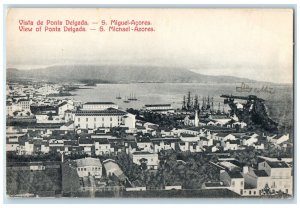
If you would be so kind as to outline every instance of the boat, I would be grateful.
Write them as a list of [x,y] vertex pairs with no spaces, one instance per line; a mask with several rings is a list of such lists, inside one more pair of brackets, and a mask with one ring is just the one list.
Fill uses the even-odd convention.
[[133,101],[137,101],[138,100],[133,93],[129,95],[131,96],[128,98],[128,100]]
[[252,88],[248,85],[243,82],[242,82],[241,86],[237,86],[236,88],[236,92],[245,92],[250,93],[252,90]]
[[122,97],[120,96],[120,92],[118,96],[116,96],[116,99],[122,99]]
[[122,101],[125,103],[129,103],[131,101],[125,97],[125,100]]

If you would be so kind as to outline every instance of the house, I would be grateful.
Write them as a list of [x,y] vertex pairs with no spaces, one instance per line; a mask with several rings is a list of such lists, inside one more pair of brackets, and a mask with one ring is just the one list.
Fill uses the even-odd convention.
[[142,165],[144,163],[147,167],[149,169],[157,169],[158,167],[159,162],[158,158],[158,154],[156,153],[145,152],[135,151],[137,152],[133,152],[132,155],[133,163],[140,165]]
[[267,173],[270,178],[268,185],[271,190],[278,191],[280,190],[288,194],[292,194],[293,188],[293,181],[292,170],[290,166],[285,162],[277,161],[273,162],[269,161],[265,161],[258,164],[258,170],[263,170]]
[[213,140],[211,139],[209,139],[205,137],[200,137],[200,139],[198,143],[201,148],[204,146],[208,146],[208,147],[213,145]]
[[91,139],[79,139],[79,141],[78,146],[83,147],[84,152],[89,155],[93,155],[92,154],[93,150],[92,152],[93,147],[95,147],[94,141]]
[[221,170],[220,173],[220,181],[223,182],[224,185],[228,186],[228,189],[232,191],[241,195],[243,194],[244,190],[244,182],[245,182],[243,177],[241,173],[237,171],[227,171]]
[[112,152],[111,148],[111,144],[109,142],[107,138],[96,138],[98,139],[94,139],[95,147],[95,155],[108,155]]
[[92,176],[96,176],[101,177],[102,175],[102,166],[99,159],[97,158],[89,158],[91,157],[87,158],[79,159],[75,160],[75,168],[77,169],[77,173],[79,177]]
[[121,181],[125,181],[126,180],[126,176],[125,175],[119,166],[115,161],[111,159],[108,159],[103,161],[103,165],[106,172],[106,176],[113,177],[114,177],[119,180]]
[[236,138],[233,134],[227,133],[216,133],[218,134],[213,134],[212,137],[214,140],[221,141],[234,140],[232,141],[236,140]]
[[289,140],[289,134],[285,134],[287,135],[279,135],[267,136],[267,141],[272,143],[276,145],[279,145],[283,143],[284,142]]
[[243,193],[249,195],[260,195],[267,194],[267,192],[272,193],[276,192],[281,191],[290,195],[292,195],[293,191],[293,179],[291,167],[285,162],[281,161],[270,161],[266,160],[258,164],[258,169],[244,167],[243,175],[245,179],[245,183],[249,184],[252,188],[252,190],[249,190],[248,193]]
[[167,137],[169,138],[159,138],[151,139],[152,144],[153,144],[155,154],[156,153],[157,153],[161,151],[162,150],[168,150],[172,149],[175,150],[176,143],[181,140],[177,139],[179,138]]
[[63,117],[65,116],[65,112],[68,110],[69,111],[74,110],[74,106],[72,102],[73,101],[65,101],[61,102],[61,103],[57,105],[58,113],[59,116]]
[[257,141],[258,143],[258,139],[259,138],[250,136],[246,136],[241,138],[242,140],[242,144],[246,146],[253,146]]
[[223,141],[222,140],[221,145],[224,149],[224,151],[231,150],[236,150],[238,149],[239,141],[235,140],[225,140],[227,141]]
[[153,152],[153,146],[151,141],[150,138],[144,137],[140,137],[142,138],[136,138],[136,142],[138,149],[142,150],[143,151]]

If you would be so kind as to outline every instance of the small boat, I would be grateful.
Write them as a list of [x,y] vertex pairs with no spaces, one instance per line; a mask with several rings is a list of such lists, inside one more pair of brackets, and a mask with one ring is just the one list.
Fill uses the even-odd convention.
[[118,96],[116,96],[116,99],[122,99],[122,97],[120,96],[120,92]]
[[129,103],[131,101],[125,97],[125,100],[122,101],[125,103]]

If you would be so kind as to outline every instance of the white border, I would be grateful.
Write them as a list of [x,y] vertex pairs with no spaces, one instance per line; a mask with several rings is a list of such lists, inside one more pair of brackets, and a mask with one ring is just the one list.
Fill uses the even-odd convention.
[[[3,8],[5,4],[8,4],[16,6],[19,4],[30,6],[30,4],[46,5],[61,4],[83,5],[88,6],[88,4],[107,5],[119,5],[124,6],[143,5],[149,7],[155,3],[155,7],[162,6],[167,8],[166,4],[179,5],[183,5],[186,7],[190,5],[201,4],[205,4],[204,6],[226,6],[230,7],[236,5],[244,5],[256,7],[260,5],[265,6],[269,4],[275,5],[276,4],[293,4],[298,8],[298,0],[263,0],[243,1],[233,0],[229,1],[215,0],[206,1],[202,0],[197,1],[189,0],[145,0],[142,3],[141,0],[127,0],[125,5],[125,2],[121,0],[106,0],[102,1],[92,0],[80,0],[75,2],[75,0],[44,0],[43,2],[36,0],[2,0],[1,5],[0,24],[2,25],[0,34],[2,50],[0,52],[0,65],[5,69],[4,63],[5,61],[4,52],[3,25],[4,21]],[[236,204],[234,199],[224,201],[224,204],[219,204],[218,200],[212,199],[214,204],[189,204],[188,207],[211,206],[221,206],[225,208],[234,206],[241,207],[264,207],[268,204],[255,204],[258,203],[263,203],[263,200],[256,199],[255,201],[250,200],[246,202],[247,204],[241,204],[243,205]],[[3,71],[0,74],[0,78],[3,87],[0,91],[1,100],[0,105],[0,117],[2,125],[0,125],[0,131],[3,136],[0,140],[1,151],[4,150],[5,140],[4,128],[5,122],[5,108],[4,104],[5,86],[5,77]],[[45,204],[41,205],[37,204],[3,204],[3,192],[6,188],[1,185],[1,193],[0,195],[2,207],[6,208],[15,207],[38,207],[42,206],[46,208],[54,206],[71,206],[75,208],[79,207],[82,208],[85,204],[74,204],[70,205],[66,204],[59,205]],[[133,199],[129,199],[121,204],[116,205],[112,204],[102,204],[104,205],[94,204],[88,204],[89,207],[109,206],[110,207],[120,206],[125,207],[149,207],[158,206],[157,204],[145,204],[141,205],[137,204],[127,204]],[[281,201],[275,200],[272,201],[272,208],[283,207],[281,206],[297,207],[299,196],[298,193],[296,197],[295,195],[296,204],[283,205]],[[4,161],[1,156],[0,163],[0,176],[3,182],[4,172]],[[169,200],[169,203],[175,203],[171,206],[180,207],[185,206],[179,201]],[[296,93],[295,94],[296,104],[299,100],[297,83],[296,81],[295,89]],[[168,203],[166,200],[156,200],[151,203]],[[295,146],[295,150],[299,150],[299,142],[297,142],[297,146]],[[299,112],[295,111],[296,115],[295,120],[299,117]],[[299,28],[298,14],[296,28]],[[298,73],[295,73],[295,80],[298,80]],[[300,129],[298,122],[294,129]],[[299,180],[296,180],[296,186],[299,187]],[[297,171],[295,172],[299,173],[299,166],[297,165]],[[299,53],[297,53],[296,61],[299,57]],[[83,199],[78,203],[84,203],[84,199]],[[187,199],[185,203],[189,203],[189,199]],[[145,199],[145,203],[150,203]],[[198,201],[193,203],[202,203]],[[295,37],[296,41],[299,38]],[[119,203],[118,200],[115,202]],[[91,203],[91,201],[86,202]],[[2,151],[1,155],[3,155]],[[162,206],[166,205],[159,205]]]

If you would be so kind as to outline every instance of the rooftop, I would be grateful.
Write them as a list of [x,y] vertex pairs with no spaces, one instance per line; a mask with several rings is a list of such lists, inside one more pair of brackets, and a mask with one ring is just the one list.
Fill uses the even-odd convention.
[[263,170],[253,170],[253,172],[254,172],[256,176],[261,177],[268,177],[268,174]]
[[101,116],[110,115],[114,115],[116,116],[121,115],[119,116],[123,115],[126,115],[127,113],[123,111],[121,111],[117,109],[111,108],[109,108],[105,110],[79,110],[74,112],[76,116],[83,116],[87,115],[89,116],[93,115],[95,116],[99,115],[97,116],[103,115]]
[[169,107],[172,105],[170,104],[146,104],[145,107]]
[[156,153],[144,152],[135,152],[131,154],[136,155],[151,155]]
[[285,162],[276,162],[266,161],[268,165],[272,168],[288,168],[289,167],[287,163]]
[[227,172],[231,179],[232,178],[243,178],[243,177],[240,172],[232,171],[228,171],[230,172]]
[[102,105],[111,105],[116,103],[110,102],[86,102],[88,103],[84,103],[84,105],[93,105],[97,104]]
[[95,158],[85,158],[81,159],[77,159],[76,162],[77,167],[93,166],[97,166],[101,167],[102,166],[99,159]]

